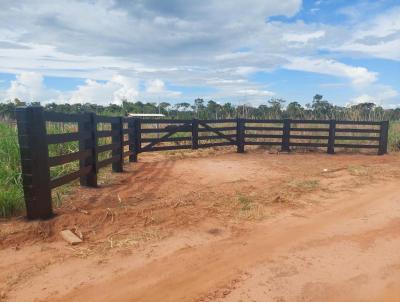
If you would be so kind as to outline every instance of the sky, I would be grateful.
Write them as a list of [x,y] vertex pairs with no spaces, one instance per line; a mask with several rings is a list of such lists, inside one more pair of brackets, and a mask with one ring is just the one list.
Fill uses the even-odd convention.
[[255,105],[264,104],[271,98],[280,98],[305,104],[311,102],[315,94],[322,94],[326,100],[342,106],[364,102],[373,102],[386,108],[400,107],[400,0],[224,0],[97,0],[0,0],[0,103],[17,98],[26,101],[73,103],[90,102],[105,105],[112,103],[120,104],[122,100],[149,102],[191,102],[197,97],[222,103],[228,101],[236,105],[247,104]]

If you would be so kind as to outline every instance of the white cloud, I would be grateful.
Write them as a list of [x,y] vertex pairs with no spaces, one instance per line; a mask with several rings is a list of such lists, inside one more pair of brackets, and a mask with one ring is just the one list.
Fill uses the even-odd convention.
[[348,29],[351,33],[351,37],[338,45],[333,45],[330,49],[335,51],[359,53],[359,54],[393,60],[400,61],[400,10],[400,6],[397,6],[386,11],[376,16],[375,18],[367,19],[364,14],[358,16],[358,24]]
[[139,94],[137,86],[137,82],[134,80],[120,75],[116,75],[111,78],[111,80],[104,82],[100,82],[89,79],[84,83],[86,84],[78,86],[77,90],[76,90],[71,93],[71,97],[66,100],[72,103],[79,103],[90,102],[104,104],[106,105],[110,103],[120,104],[123,99],[134,100]]
[[364,90],[364,92],[357,96],[350,99],[350,105],[368,102],[374,103],[377,105],[385,107],[393,107],[394,103],[396,103],[396,99],[399,95],[399,92],[389,86],[383,85],[375,85],[369,89]]
[[[210,97],[239,99],[243,97],[240,91],[270,91],[268,84],[261,85],[251,80],[251,75],[260,71],[266,72],[283,67],[290,69],[331,75],[348,79],[354,87],[367,86],[378,82],[378,74],[363,67],[341,63],[338,58],[349,53],[400,60],[399,6],[367,21],[361,12],[362,22],[331,25],[301,21],[285,22],[271,21],[272,16],[294,17],[302,8],[302,0],[248,0],[191,1],[177,0],[128,1],[110,0],[95,1],[89,0],[62,0],[22,1],[2,0],[0,4],[0,72],[19,74],[33,72],[47,76],[77,77],[88,80],[74,91],[60,93],[36,86],[36,92],[29,92],[22,84],[17,87],[18,94],[29,98],[43,96],[42,99],[103,102],[119,102],[122,98],[151,100],[163,97],[172,99],[183,97],[179,92],[169,90],[164,83],[172,83],[177,86],[205,86],[214,92]],[[331,59],[319,57],[320,49],[337,52],[324,54]],[[323,10],[323,2],[317,1],[312,8]]]
[[373,83],[377,80],[378,74],[370,71],[364,67],[360,67],[348,65],[338,62],[334,60],[326,59],[317,59],[305,57],[295,57],[289,59],[290,63],[286,64],[284,67],[288,69],[305,71],[312,72],[340,77],[344,77],[350,79],[353,85],[358,86],[368,85]]
[[51,89],[47,89],[44,85],[42,75],[34,72],[25,72],[17,75],[15,80],[11,81],[10,86],[5,92],[5,99],[10,100],[17,98],[21,100],[28,101],[37,101],[42,102],[48,100],[54,99],[58,97],[57,91]]
[[318,30],[318,31],[307,33],[287,33],[283,35],[283,40],[289,42],[294,42],[302,44],[305,44],[312,40],[318,39],[324,37],[325,35],[325,31],[321,30]]

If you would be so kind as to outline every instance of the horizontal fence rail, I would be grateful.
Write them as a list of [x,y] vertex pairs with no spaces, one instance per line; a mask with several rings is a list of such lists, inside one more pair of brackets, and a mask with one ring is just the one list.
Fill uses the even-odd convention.
[[[93,113],[75,114],[67,114],[44,111],[42,107],[18,107],[16,111],[21,158],[22,176],[27,215],[31,219],[45,219],[53,216],[51,190],[75,180],[79,179],[81,186],[97,187],[97,175],[100,169],[112,165],[112,172],[123,172],[124,159],[128,157],[130,162],[136,162],[140,153],[159,151],[193,149],[226,146],[236,146],[238,153],[244,153],[246,145],[261,146],[278,146],[280,150],[289,152],[294,148],[325,148],[329,154],[334,154],[336,148],[355,148],[376,149],[379,155],[387,153],[389,121],[378,122],[374,121],[299,120],[283,119],[231,119],[209,120],[143,119],[128,117],[120,117],[98,116]],[[55,156],[49,156],[49,146],[76,142],[79,147],[77,151]],[[50,171],[52,167],[68,164],[74,162],[80,162],[75,172],[52,178]],[[74,132],[64,133],[48,133],[46,123],[70,123],[76,126]]]

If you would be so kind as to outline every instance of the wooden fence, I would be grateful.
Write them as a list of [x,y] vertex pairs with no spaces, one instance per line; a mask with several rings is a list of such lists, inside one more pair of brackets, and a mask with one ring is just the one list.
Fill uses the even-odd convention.
[[[379,155],[387,154],[388,122],[317,120],[256,120],[252,119],[190,120],[146,119],[98,116],[92,113],[78,114],[64,114],[44,111],[42,107],[21,107],[16,110],[21,157],[22,179],[28,219],[45,219],[53,216],[51,190],[79,178],[82,186],[97,187],[97,173],[102,168],[112,164],[112,172],[122,172],[124,160],[127,156],[130,162],[136,162],[139,153],[155,151],[204,148],[222,146],[236,146],[238,153],[243,153],[246,145],[278,146],[282,151],[290,151],[291,147],[318,148],[325,148],[329,154],[333,154],[336,148],[361,148],[376,149]],[[79,151],[49,158],[48,145],[68,143],[72,141],[79,142]],[[54,179],[50,178],[50,168],[68,163],[79,160],[79,169],[74,172]],[[48,134],[46,128],[46,122],[67,123],[75,123],[77,131],[72,133]],[[111,157],[99,161],[99,154],[111,150]],[[100,145],[99,140],[103,138],[111,138],[111,143]],[[98,124],[108,125],[108,130],[99,130]]]

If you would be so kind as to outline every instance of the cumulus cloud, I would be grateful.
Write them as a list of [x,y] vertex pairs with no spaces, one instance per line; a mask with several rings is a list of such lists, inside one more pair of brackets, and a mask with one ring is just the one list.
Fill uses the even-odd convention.
[[285,65],[285,68],[295,70],[299,70],[318,73],[323,74],[330,75],[338,77],[344,77],[350,79],[354,86],[360,86],[368,85],[373,83],[377,80],[378,74],[374,72],[368,71],[367,68],[348,65],[338,62],[334,60],[326,59],[317,59],[305,57],[294,57],[296,58],[291,58],[289,63]]
[[48,100],[52,100],[58,97],[58,92],[54,90],[45,87],[43,81],[43,75],[33,72],[25,72],[17,75],[15,80],[11,81],[10,86],[5,92],[5,99],[10,100],[17,98],[21,100],[28,101],[37,101],[42,102]]
[[99,82],[91,79],[86,80],[84,85],[78,86],[77,90],[73,91],[70,98],[66,101],[73,103],[81,103],[88,102],[104,104],[114,103],[115,104],[120,104],[124,99],[131,100],[135,99],[139,94],[137,86],[137,81],[120,75],[116,75],[111,78],[111,80],[104,82]]

